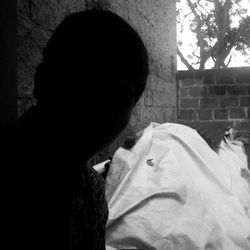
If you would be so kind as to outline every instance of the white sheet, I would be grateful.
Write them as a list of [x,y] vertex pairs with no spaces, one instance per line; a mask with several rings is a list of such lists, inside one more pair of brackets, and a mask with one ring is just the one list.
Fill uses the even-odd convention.
[[242,150],[242,144],[228,141],[228,144],[222,143],[219,154],[215,153],[198,134],[195,130],[183,125],[170,123],[160,125],[152,123],[144,132],[139,140],[131,151],[120,148],[114,155],[108,176],[106,189],[109,208],[110,212],[107,226],[106,237],[107,246],[117,249],[155,249],[160,250],[171,249],[224,249],[228,250],[245,249],[250,250],[250,200],[249,183],[241,176],[241,168],[248,174],[246,156]]

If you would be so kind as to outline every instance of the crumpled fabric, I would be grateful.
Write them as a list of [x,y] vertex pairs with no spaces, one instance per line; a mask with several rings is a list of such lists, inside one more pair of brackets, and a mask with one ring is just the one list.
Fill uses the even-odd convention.
[[248,174],[246,155],[240,142],[222,141],[219,153],[213,151],[196,131],[186,126],[173,123],[160,124],[152,123],[143,131],[142,135],[134,147],[129,151],[121,148],[116,151],[106,181],[106,193],[109,209],[109,217],[106,229],[106,241],[107,249],[155,249],[159,250],[190,249],[219,249],[234,250],[241,249],[250,250],[250,185],[242,173]]

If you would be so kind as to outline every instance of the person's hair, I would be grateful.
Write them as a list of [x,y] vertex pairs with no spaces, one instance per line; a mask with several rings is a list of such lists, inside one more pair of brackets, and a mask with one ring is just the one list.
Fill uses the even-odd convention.
[[133,94],[136,102],[144,90],[148,73],[148,57],[146,49],[140,37],[134,29],[119,16],[109,11],[93,10],[88,11],[74,13],[66,17],[57,28],[45,48],[43,54],[43,61],[38,67],[35,76],[35,87],[34,92],[35,98],[39,101],[44,101],[51,100],[58,97],[68,99],[76,98],[75,95],[81,96],[82,90],[86,95],[93,90],[96,94],[115,93],[114,89],[118,90],[122,84],[126,84],[130,83],[133,88]]

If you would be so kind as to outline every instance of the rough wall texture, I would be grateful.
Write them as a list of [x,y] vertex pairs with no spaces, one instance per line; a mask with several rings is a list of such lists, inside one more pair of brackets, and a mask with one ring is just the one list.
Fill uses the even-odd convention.
[[38,66],[42,59],[42,51],[57,25],[62,21],[64,17],[72,12],[79,11],[87,7],[85,1],[77,0],[63,0],[59,1],[39,0],[19,0],[17,8],[18,25],[17,34],[18,45],[17,52],[18,74],[18,113],[20,117],[28,108],[34,104],[33,93],[33,80],[36,67]]
[[32,92],[33,90],[33,79],[36,67],[40,62],[42,58],[42,50],[55,28],[62,20],[69,13],[95,7],[111,10],[122,17],[135,28],[142,38],[148,50],[150,62],[150,74],[145,92],[135,108],[128,126],[112,146],[108,147],[107,151],[111,152],[123,143],[124,139],[129,136],[133,136],[136,132],[142,129],[152,121],[157,122],[176,121],[177,92],[175,79],[176,61],[176,21],[175,0],[98,0],[59,0],[55,1],[43,0],[19,0],[18,5],[18,74],[19,116],[34,103]]
[[150,63],[150,74],[145,92],[136,108],[130,124],[137,131],[147,125],[152,121],[163,122],[176,119],[176,87],[174,74],[175,72],[176,45],[176,41],[175,37],[176,33],[176,25],[175,21],[176,17],[175,6],[175,1],[169,0],[158,0],[154,1],[150,0],[141,0],[133,1],[116,0],[110,1],[112,9],[130,23],[139,33],[142,37],[145,43],[149,53]]
[[123,139],[135,134],[135,133],[149,125],[150,122],[159,122],[176,121],[177,90],[175,78],[176,60],[176,20],[175,1],[169,0],[136,0],[138,1],[132,0],[127,1],[121,0],[115,0],[109,1],[111,9],[126,20],[136,29],[143,39],[149,54],[150,74],[148,79],[147,86],[142,97],[134,109],[128,128],[124,130],[124,132],[108,150],[112,150],[122,144]]
[[180,71],[177,76],[178,86],[178,121],[181,122],[191,121],[202,122],[209,122],[213,123],[226,122],[236,130],[237,134],[245,137],[245,147],[248,154],[249,165],[250,167],[250,67],[244,67],[240,68],[231,68],[219,70],[189,71]]

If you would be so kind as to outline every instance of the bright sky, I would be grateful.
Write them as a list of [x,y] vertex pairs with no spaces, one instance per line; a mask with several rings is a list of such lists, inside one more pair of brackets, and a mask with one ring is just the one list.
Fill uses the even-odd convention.
[[[184,27],[183,32],[181,36],[177,29],[177,41],[182,36],[183,44],[180,48],[181,51],[185,57],[186,59],[188,54],[191,54],[191,51],[193,51],[193,45],[196,41],[195,35],[191,32],[187,21],[185,22],[184,23]],[[232,51],[232,55],[233,55],[230,65],[229,63],[229,67],[231,67],[250,66],[250,63],[244,62],[247,58],[244,57],[240,52],[233,50]],[[247,9],[247,15],[249,15],[250,17],[250,0],[242,0],[241,5],[242,7]],[[177,57],[177,66],[178,70],[187,70],[186,66],[180,61],[179,57]],[[212,59],[211,59],[207,61],[206,68],[211,68],[213,65]],[[182,5],[182,7],[186,13],[190,11],[190,9],[184,5]],[[235,24],[237,25],[237,20],[235,20]],[[249,48],[249,52],[250,54],[250,50]]]

